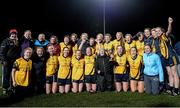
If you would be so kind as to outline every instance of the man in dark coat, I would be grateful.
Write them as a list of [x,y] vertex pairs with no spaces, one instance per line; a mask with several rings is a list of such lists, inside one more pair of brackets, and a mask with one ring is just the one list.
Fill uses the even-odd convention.
[[2,83],[3,91],[4,95],[7,91],[7,90],[10,86],[11,82],[10,83],[11,73],[12,67],[15,60],[19,57],[20,57],[20,50],[18,40],[17,34],[17,30],[15,29],[11,29],[9,33],[9,37],[3,40],[0,47],[0,60],[2,64]]

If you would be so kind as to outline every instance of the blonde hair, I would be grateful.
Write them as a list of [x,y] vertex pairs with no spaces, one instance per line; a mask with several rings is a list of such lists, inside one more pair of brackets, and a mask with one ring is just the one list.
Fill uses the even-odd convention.
[[33,49],[30,47],[28,47],[24,49],[24,53],[25,52],[28,50],[32,52],[33,52]]

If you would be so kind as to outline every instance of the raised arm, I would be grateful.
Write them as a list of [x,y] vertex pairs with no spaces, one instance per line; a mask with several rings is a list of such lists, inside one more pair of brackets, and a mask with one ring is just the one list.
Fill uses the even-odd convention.
[[173,20],[170,16],[168,19],[168,28],[166,33],[167,37],[172,31],[172,24]]

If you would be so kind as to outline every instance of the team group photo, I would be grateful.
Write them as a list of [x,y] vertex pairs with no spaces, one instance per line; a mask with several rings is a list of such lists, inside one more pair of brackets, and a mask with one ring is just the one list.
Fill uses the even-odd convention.
[[[87,31],[65,33],[61,36],[55,33],[51,33],[47,34],[48,30],[38,31],[34,31],[30,28],[24,29],[17,26],[9,27],[4,33],[7,37],[1,38],[0,51],[1,71],[0,69],[1,83],[0,106],[17,106],[31,106],[92,106],[94,107],[99,106],[150,106],[179,106],[179,104],[173,104],[178,102],[180,91],[180,41],[177,35],[172,32],[177,30],[176,25],[178,19],[174,16],[167,16],[162,19],[163,25],[157,25],[149,27],[145,25],[143,29],[137,30],[134,32],[124,32],[120,30],[111,32],[106,31],[106,20],[107,16],[105,8],[110,8],[108,4],[109,1],[103,0],[103,31],[96,31],[93,35]],[[127,105],[131,96],[134,101],[140,99],[140,103]],[[98,104],[99,100],[104,100],[104,104]],[[48,104],[47,98],[51,102],[56,104]],[[156,105],[149,102],[155,100]],[[123,98],[127,101],[122,105]],[[173,100],[176,100],[172,103],[167,103]],[[78,99],[80,103],[75,104]],[[59,103],[54,101],[59,99]],[[118,99],[122,101],[118,103]],[[44,99],[42,102],[39,100]],[[148,98],[151,100],[146,100]]]

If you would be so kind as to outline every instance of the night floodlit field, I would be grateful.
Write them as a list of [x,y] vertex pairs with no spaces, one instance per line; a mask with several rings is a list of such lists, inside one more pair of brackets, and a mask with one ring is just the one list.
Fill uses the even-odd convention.
[[180,106],[180,96],[176,96],[174,97],[167,95],[166,96],[163,92],[162,94],[157,96],[150,95],[144,94],[146,93],[141,94],[128,92],[129,93],[120,92],[122,93],[117,93],[113,91],[111,92],[105,92],[101,93],[99,92],[95,94],[90,94],[86,92],[75,94],[71,93],[67,94],[60,94],[58,93],[54,95],[53,94],[47,95],[43,94],[30,97],[20,100],[13,100],[9,98],[6,96],[2,95],[2,89],[0,89],[0,106],[57,106],[70,107],[74,106],[79,107],[77,106],[83,107],[87,106],[92,107],[98,107],[121,106],[142,106],[146,107],[161,106],[171,106],[173,107]]

